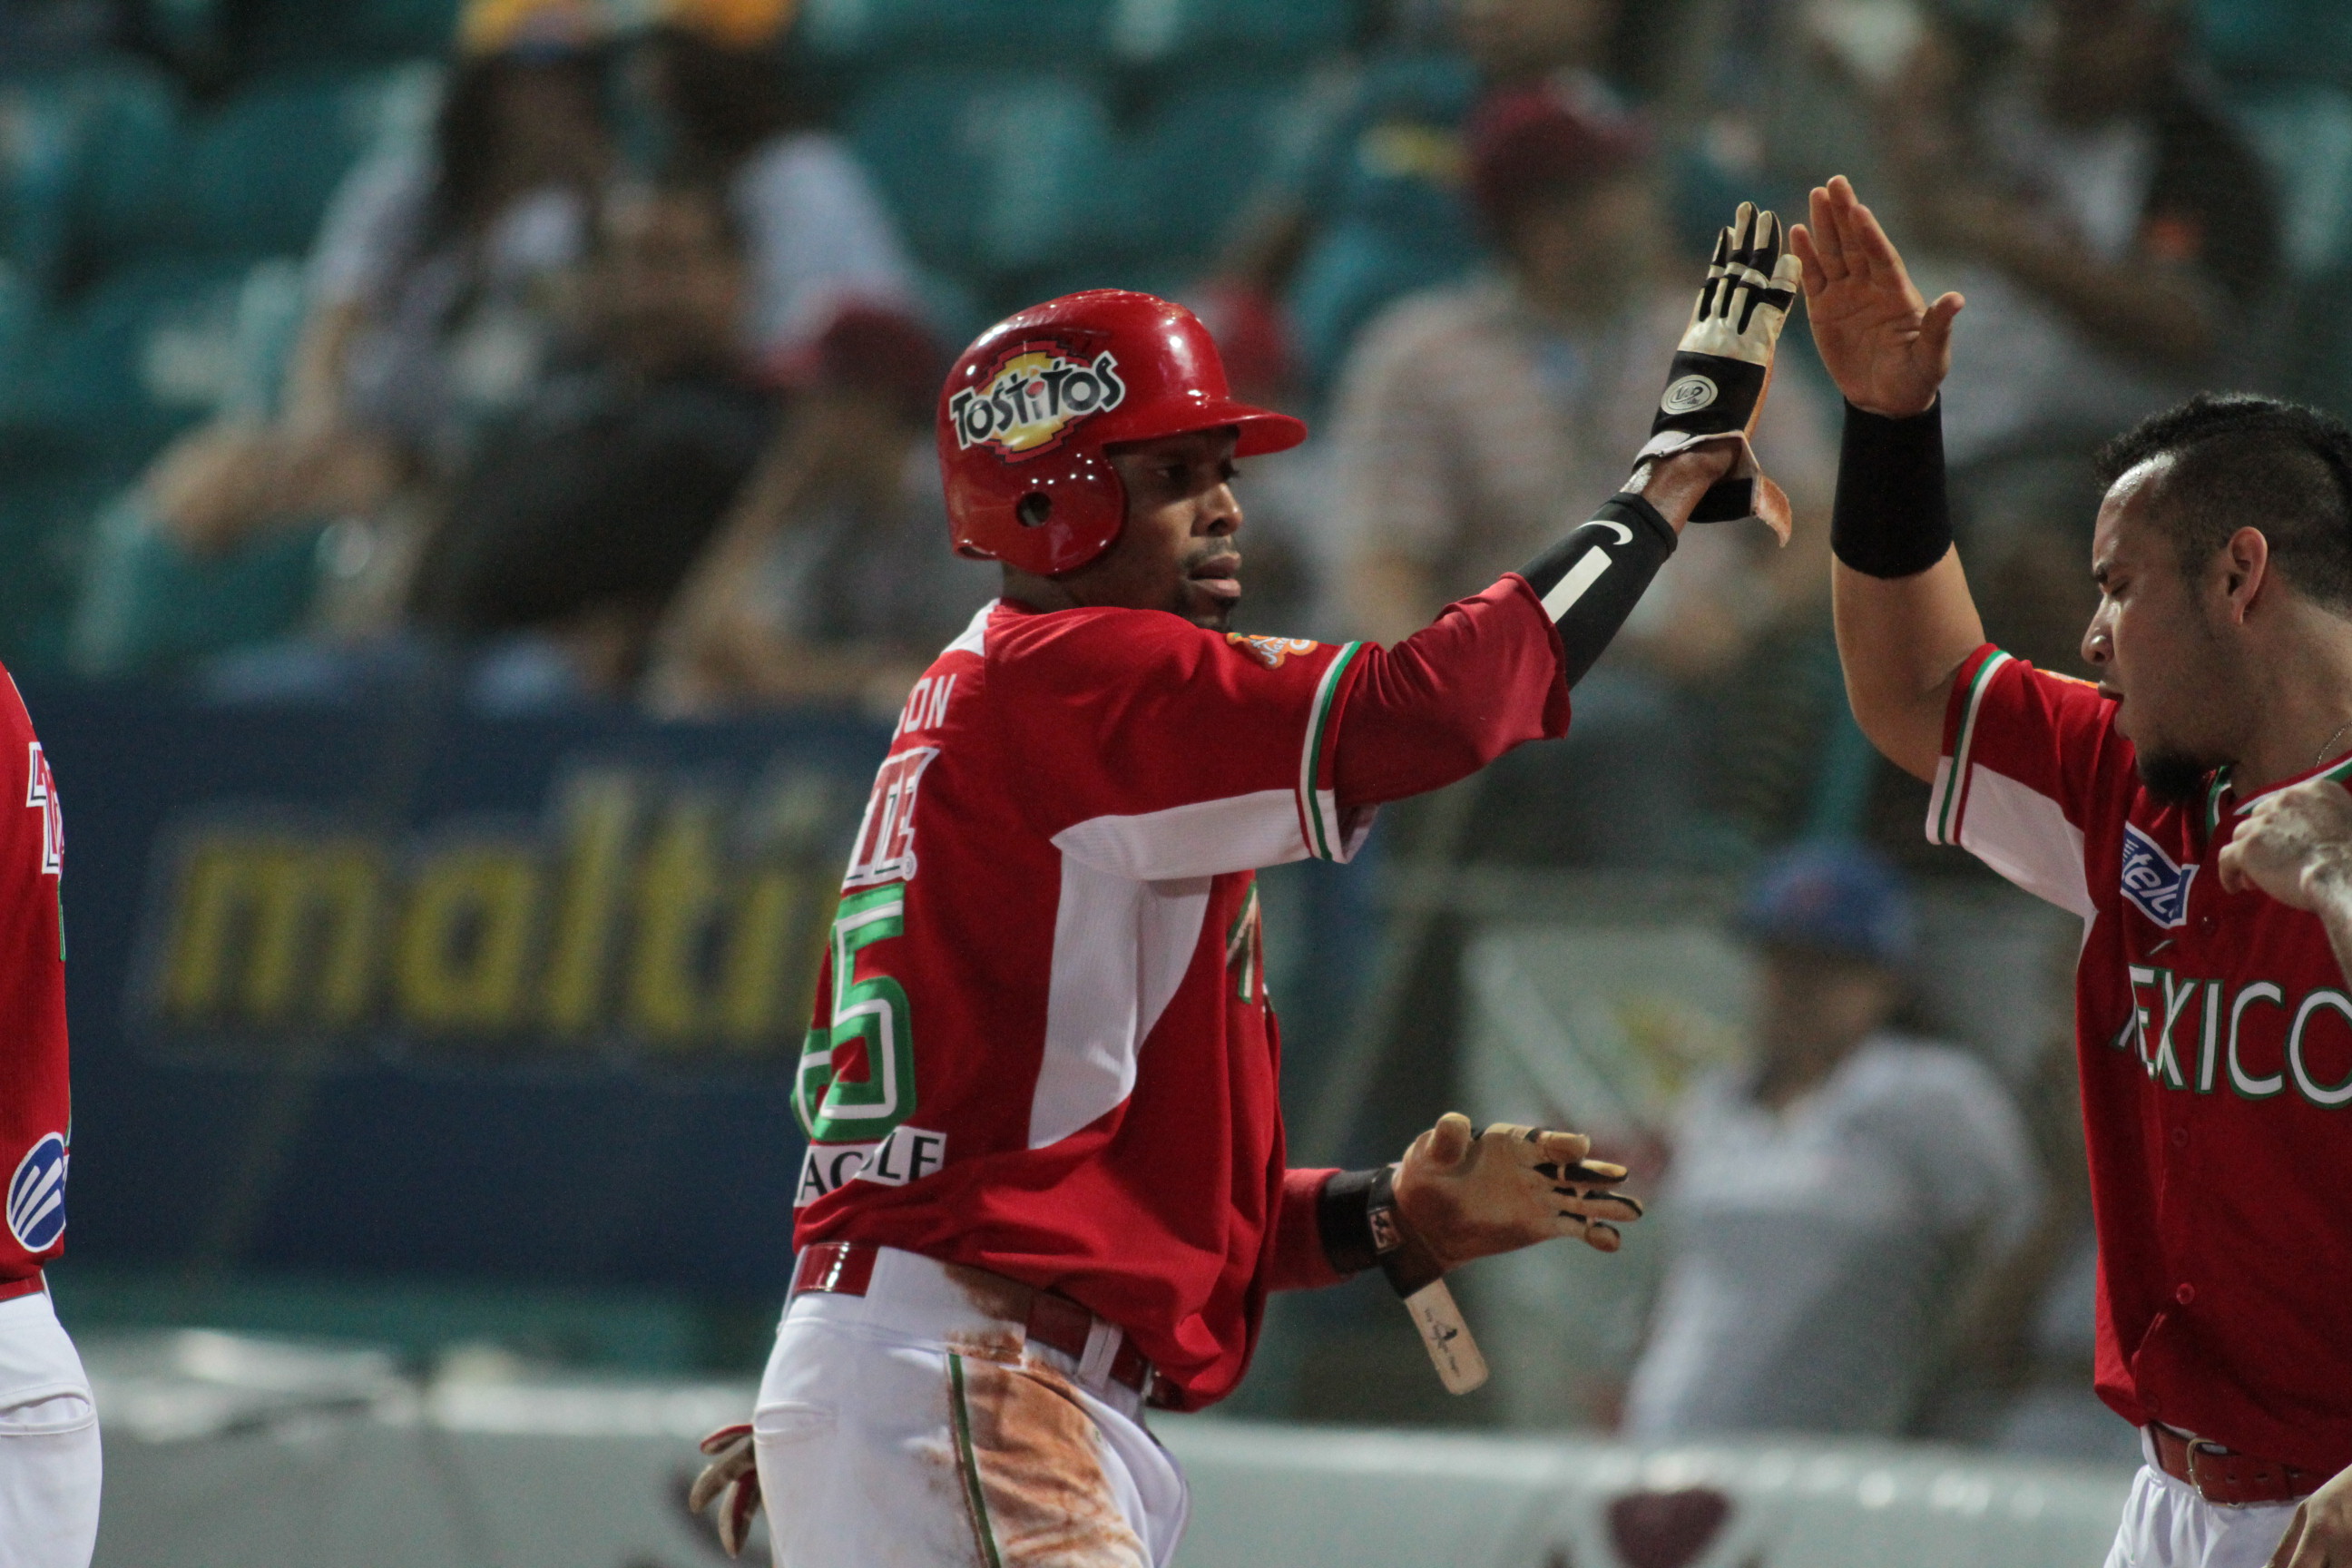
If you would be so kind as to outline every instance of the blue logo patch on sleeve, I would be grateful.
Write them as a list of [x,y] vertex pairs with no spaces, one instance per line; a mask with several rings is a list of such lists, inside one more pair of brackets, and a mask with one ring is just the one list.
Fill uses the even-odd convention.
[[65,1186],[67,1146],[61,1134],[50,1133],[36,1143],[16,1167],[8,1186],[5,1218],[10,1235],[29,1253],[39,1254],[56,1244],[66,1227]]
[[2121,895],[2160,928],[2174,929],[2185,924],[2190,887],[2199,866],[2193,862],[2184,868],[2177,864],[2137,827],[2126,825],[2124,837],[2120,885]]

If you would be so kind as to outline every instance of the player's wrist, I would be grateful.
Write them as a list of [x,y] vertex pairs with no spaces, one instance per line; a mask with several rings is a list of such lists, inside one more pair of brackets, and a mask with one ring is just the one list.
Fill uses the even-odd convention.
[[1349,1277],[1379,1266],[1401,1298],[1409,1296],[1446,1272],[1444,1266],[1413,1229],[1397,1203],[1395,1193],[1396,1166],[1385,1166],[1374,1170],[1339,1173],[1326,1182],[1318,1201],[1318,1230],[1327,1262],[1339,1274]]
[[1946,480],[1939,400],[1917,414],[1897,419],[1846,403],[1832,531],[1832,551],[1852,570],[1884,580],[1909,577],[1935,566],[1951,548],[1953,539]]
[[2330,918],[2352,926],[2352,844],[2323,844],[2315,848],[2302,876],[2303,888],[2313,907]]

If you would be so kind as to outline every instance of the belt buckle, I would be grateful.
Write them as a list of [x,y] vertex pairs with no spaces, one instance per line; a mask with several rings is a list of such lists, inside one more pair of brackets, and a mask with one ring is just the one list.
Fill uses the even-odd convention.
[[2235,1451],[2209,1439],[2192,1436],[2184,1438],[2185,1465],[2189,1473],[2188,1479],[2192,1488],[2202,1496],[2206,1490],[2206,1484],[2200,1473],[2198,1460],[2200,1452],[2221,1457],[2235,1457]]

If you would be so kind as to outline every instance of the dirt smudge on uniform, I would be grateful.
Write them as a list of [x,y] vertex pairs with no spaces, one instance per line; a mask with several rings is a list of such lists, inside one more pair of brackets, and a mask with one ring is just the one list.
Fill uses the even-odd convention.
[[992,1531],[1005,1568],[1150,1568],[1150,1555],[1118,1508],[1105,1469],[1101,1438],[1092,1418],[1058,1380],[1016,1365],[968,1361],[964,1368],[964,1397],[972,1450]]

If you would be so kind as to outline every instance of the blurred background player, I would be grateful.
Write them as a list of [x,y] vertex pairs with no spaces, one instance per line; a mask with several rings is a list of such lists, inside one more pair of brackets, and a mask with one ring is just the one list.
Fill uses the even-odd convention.
[[1232,401],[1213,342],[1190,312],[1146,295],[1098,290],[1048,302],[999,323],[963,353],[940,395],[938,440],[956,548],[1003,563],[1003,598],[983,608],[914,689],[854,849],[796,1100],[811,1144],[797,1214],[795,1283],[751,1427],[714,1435],[696,1505],[724,1489],[721,1532],[732,1543],[763,1494],[779,1564],[876,1560],[1166,1563],[1184,1526],[1184,1480],[1139,1421],[1144,1405],[1197,1410],[1231,1394],[1249,1359],[1268,1291],[1333,1283],[1380,1260],[1403,1295],[1469,1260],[1570,1235],[1609,1252],[1640,1206],[1607,1190],[1623,1167],[1581,1164],[1584,1138],[1445,1119],[1391,1168],[1286,1170],[1254,870],[1259,863],[1353,858],[1379,805],[1449,784],[1520,742],[1566,729],[1570,690],[1609,642],[1711,488],[1753,460],[1745,439],[1790,295],[1775,219],[1746,209],[1723,239],[1675,374],[1714,376],[1726,394],[1696,430],[1660,416],[1647,459],[1595,518],[1390,649],[1225,633],[1241,585],[1234,460],[1297,444],[1300,421]]
[[48,765],[13,680],[0,693],[0,742],[11,773],[8,787],[25,801],[0,838],[7,860],[0,874],[0,1170],[6,1172],[5,1227],[0,1229],[0,1568],[87,1568],[99,1523],[101,1459],[96,1409],[80,1359],[52,1308],[43,1268],[63,1251],[71,1123],[65,992],[61,813]]
[[1750,890],[1738,927],[1759,952],[1760,996],[1750,1059],[1694,1085],[1681,1107],[1656,1221],[1666,1232],[1667,1276],[1628,1395],[1622,1431],[1640,1442],[1669,1442],[1733,1432],[1903,1433],[1916,1421],[1964,1281],[1995,1264],[2032,1228],[2039,1198],[2035,1157],[2009,1093],[1981,1062],[1960,1047],[1892,1033],[1917,953],[1916,913],[1897,873],[1866,848],[1837,844],[1798,847],[1769,861]]
[[2352,747],[2352,431],[2327,416],[2266,398],[2200,396],[2142,422],[2107,446],[2089,571],[2101,594],[2081,648],[2099,684],[2045,674],[1988,644],[1952,540],[1943,489],[1939,399],[1961,298],[1925,301],[1874,216],[1842,179],[1812,194],[1811,231],[1798,237],[1815,342],[1849,402],[1834,527],[1840,641],[1857,721],[1891,760],[1934,785],[1927,830],[2084,921],[2076,1034],[2100,1249],[2098,1392],[2142,1430],[2144,1456],[2109,1564],[2318,1567],[2352,1554],[2352,1345],[2340,1331],[2352,1271],[2352,1220],[2339,1183],[2315,1176],[2351,1159],[2352,1005],[2344,1001],[2342,866],[2352,853],[2341,782]]

